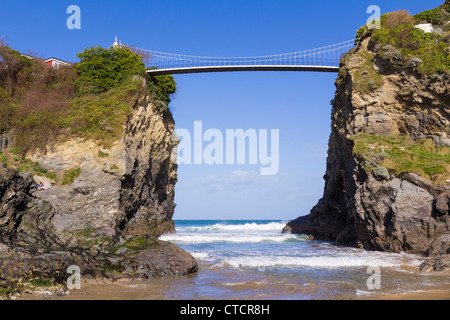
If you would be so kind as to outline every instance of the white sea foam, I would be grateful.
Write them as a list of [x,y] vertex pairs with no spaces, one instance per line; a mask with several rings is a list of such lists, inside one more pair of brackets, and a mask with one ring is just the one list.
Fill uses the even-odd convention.
[[367,291],[356,289],[356,295],[359,296],[366,296],[371,295],[377,293],[376,291]]
[[159,238],[164,241],[169,241],[183,243],[209,243],[218,242],[241,243],[249,243],[272,242],[298,241],[302,241],[304,239],[300,236],[289,234],[258,234],[260,233],[250,234],[228,233],[196,234],[190,233],[192,234],[172,234],[164,235]]
[[358,267],[370,266],[389,267],[396,267],[400,265],[398,261],[388,261],[390,260],[374,257],[367,257],[345,256],[339,257],[327,256],[305,257],[277,256],[258,256],[252,257],[246,256],[248,257],[235,257],[225,258],[226,263],[234,267],[242,268],[281,267],[303,267],[326,268]]
[[242,282],[228,282],[220,283],[225,286],[231,286],[229,287],[244,285],[248,283],[244,281]]
[[193,226],[179,227],[176,234],[163,235],[160,240],[171,241],[181,243],[211,243],[218,242],[241,243],[278,242],[293,241],[301,241],[307,238],[298,235],[288,234],[282,234],[281,231],[286,224],[279,222],[258,223],[254,222],[242,224],[233,224],[219,223],[203,226]]
[[211,225],[201,226],[180,227],[176,230],[185,232],[186,231],[276,231],[280,232],[285,227],[286,223],[272,222],[261,224],[253,222],[252,223],[238,224],[231,224],[219,223]]
[[209,260],[211,259],[210,255],[206,252],[202,252],[194,251],[195,252],[191,252],[191,255],[195,258],[201,260]]
[[[287,233],[283,235],[281,231],[285,224],[280,222],[253,222],[238,224],[214,223],[204,226],[188,226],[177,229],[177,233],[162,236],[160,240],[171,241],[182,246],[186,246],[196,259],[213,262],[219,265],[236,268],[256,268],[260,269],[273,268],[318,268],[323,269],[352,268],[374,266],[399,269],[403,266],[420,264],[419,260],[408,255],[368,252],[360,249],[352,248],[335,247],[331,243],[319,242],[309,242],[306,237]],[[301,241],[305,245],[300,245]],[[194,248],[191,252],[189,248]],[[288,251],[279,251],[288,249]]]

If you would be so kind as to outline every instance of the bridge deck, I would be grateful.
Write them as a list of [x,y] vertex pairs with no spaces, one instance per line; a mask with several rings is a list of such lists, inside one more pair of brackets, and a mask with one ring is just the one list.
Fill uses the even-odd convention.
[[147,70],[147,73],[153,75],[176,74],[202,73],[213,72],[220,72],[253,71],[301,71],[324,72],[338,73],[340,67],[330,66],[298,65],[234,65],[232,66],[211,66],[191,67],[181,68],[159,69],[151,69]]

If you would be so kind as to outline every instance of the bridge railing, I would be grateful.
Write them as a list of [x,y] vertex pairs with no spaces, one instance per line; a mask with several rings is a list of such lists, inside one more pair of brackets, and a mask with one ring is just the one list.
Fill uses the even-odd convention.
[[350,40],[344,42],[319,48],[289,53],[247,57],[213,57],[188,55],[169,53],[132,47],[133,50],[142,56],[147,68],[156,69],[167,69],[190,68],[203,67],[226,66],[275,66],[279,65],[288,66],[333,66],[337,67],[343,54],[344,54],[354,47],[354,40]]

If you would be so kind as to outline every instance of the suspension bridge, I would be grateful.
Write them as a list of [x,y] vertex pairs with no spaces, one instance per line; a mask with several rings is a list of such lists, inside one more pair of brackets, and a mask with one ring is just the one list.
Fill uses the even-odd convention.
[[147,68],[147,73],[154,75],[198,73],[211,72],[246,71],[302,71],[325,72],[338,72],[340,60],[344,54],[354,47],[354,40],[348,40],[348,41],[319,48],[289,53],[247,57],[214,57],[187,55],[161,52],[152,50],[148,50],[135,47],[131,47],[135,52],[142,56]]

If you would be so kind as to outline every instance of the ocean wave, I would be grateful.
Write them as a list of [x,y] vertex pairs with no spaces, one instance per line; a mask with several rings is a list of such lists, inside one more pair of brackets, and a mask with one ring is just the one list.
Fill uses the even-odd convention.
[[234,224],[218,223],[210,225],[202,226],[196,226],[180,227],[176,229],[181,232],[192,231],[277,231],[281,232],[281,230],[285,227],[286,223],[280,222],[272,222],[261,224],[255,222],[250,223],[240,224]]
[[215,234],[170,234],[161,236],[160,239],[164,241],[169,241],[183,243],[212,243],[216,242],[239,243],[249,243],[272,242],[282,242],[303,241],[307,240],[306,238],[301,236],[290,234],[249,234],[227,233],[219,233]]
[[244,257],[235,257],[225,258],[225,262],[234,267],[239,268],[283,267],[302,267],[325,268],[357,267],[373,266],[384,267],[397,267],[401,265],[398,261],[391,261],[384,259],[381,257],[353,257],[349,256],[337,257],[324,256],[310,257],[273,256],[259,256],[253,257],[248,256]]

